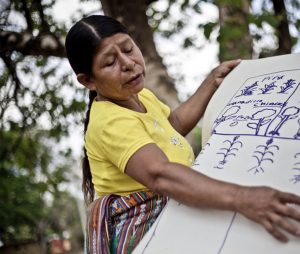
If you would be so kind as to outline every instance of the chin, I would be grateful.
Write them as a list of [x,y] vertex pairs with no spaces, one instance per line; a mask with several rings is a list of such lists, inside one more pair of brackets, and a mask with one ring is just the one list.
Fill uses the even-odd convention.
[[144,88],[144,84],[140,84],[138,85],[134,88],[134,92],[137,93],[141,92]]

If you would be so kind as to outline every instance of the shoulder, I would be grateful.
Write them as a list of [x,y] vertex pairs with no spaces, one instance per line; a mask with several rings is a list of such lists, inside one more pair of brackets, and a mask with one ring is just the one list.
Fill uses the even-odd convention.
[[144,88],[139,94],[141,97],[153,100],[158,100],[158,99],[154,93],[150,90],[146,88]]
[[135,114],[125,108],[123,108],[112,103],[108,102],[95,102],[92,106],[90,114],[90,118],[89,127],[94,128],[95,128],[99,131],[103,131],[105,129],[109,128],[114,127],[120,123],[128,122],[137,121]]

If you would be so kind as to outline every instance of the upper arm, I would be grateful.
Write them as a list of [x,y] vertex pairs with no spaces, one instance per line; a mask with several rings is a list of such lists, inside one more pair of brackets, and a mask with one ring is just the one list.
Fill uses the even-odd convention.
[[167,157],[163,152],[157,145],[153,144],[147,144],[135,152],[129,159],[125,168],[125,173],[127,174],[135,180],[146,186],[152,190],[157,190],[157,180],[162,174],[168,164],[170,163]]
[[183,130],[182,125],[179,118],[178,117],[176,113],[176,110],[173,110],[170,114],[168,118],[168,120],[174,129],[179,133],[184,136],[186,135],[186,132]]
[[[94,148],[96,154],[117,168],[122,172],[124,172],[127,163],[130,157],[138,150],[145,145],[150,143],[154,143],[154,141],[150,135],[145,130],[143,123],[137,118],[133,116],[120,115],[116,115],[110,118],[112,119],[106,121],[105,125],[101,125],[101,129],[95,126],[93,130],[90,134],[86,139],[88,144],[95,143],[96,145],[90,147]],[[119,130],[121,125],[121,131]]]

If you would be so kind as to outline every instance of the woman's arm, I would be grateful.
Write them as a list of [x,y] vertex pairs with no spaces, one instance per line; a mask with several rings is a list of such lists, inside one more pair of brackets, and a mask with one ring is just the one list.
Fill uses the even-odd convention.
[[213,70],[208,76],[202,83],[195,93],[186,101],[173,111],[170,113],[169,120],[171,124],[180,134],[185,135],[189,133],[195,126],[203,115],[209,101],[212,96],[221,83],[228,73],[240,63],[240,60],[233,60],[224,62]]
[[235,184],[231,184],[210,178],[183,165],[169,162],[164,153],[154,144],[148,144],[137,151],[129,160],[126,167],[125,172],[134,179],[146,186],[153,191],[166,195],[184,204],[195,207],[204,207],[225,210],[237,211],[252,220],[262,225],[277,239],[284,242],[288,240],[286,236],[281,230],[286,231],[296,236],[300,236],[300,230],[293,224],[289,222],[288,217],[300,222],[300,213],[291,207],[289,203],[300,205],[300,197],[292,194],[284,193],[268,187],[245,187]]

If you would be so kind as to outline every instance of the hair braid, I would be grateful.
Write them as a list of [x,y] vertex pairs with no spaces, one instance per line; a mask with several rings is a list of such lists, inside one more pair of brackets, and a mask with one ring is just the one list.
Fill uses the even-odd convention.
[[[84,195],[84,199],[87,205],[92,202],[93,202],[94,198],[94,185],[92,182],[92,177],[88,158],[86,149],[84,146],[84,155],[82,163],[83,180],[82,181],[82,188]],[[90,116],[90,112],[91,106],[94,100],[97,95],[97,91],[89,91],[89,101],[88,108],[86,112],[86,116],[84,124],[84,137],[85,135],[88,127]]]

